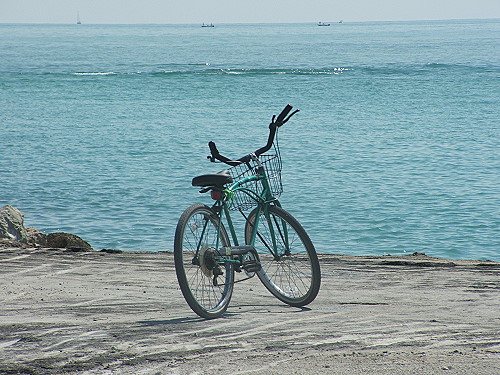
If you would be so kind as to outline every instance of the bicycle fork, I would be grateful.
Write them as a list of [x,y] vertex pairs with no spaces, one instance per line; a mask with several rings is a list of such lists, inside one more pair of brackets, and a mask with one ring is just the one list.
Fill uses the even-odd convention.
[[[261,208],[255,213],[255,218],[253,223],[250,222],[248,217],[241,213],[252,228],[252,232],[251,243],[255,243],[256,238],[258,237],[262,244],[274,258],[274,260],[279,261],[282,256],[290,256],[290,247],[287,224],[283,219],[279,220],[272,216],[266,208],[267,207]],[[265,220],[267,224],[267,229],[270,235],[266,238],[257,230],[260,220]],[[276,201],[276,206],[281,207],[278,201]],[[261,217],[261,213],[264,213],[263,217]]]

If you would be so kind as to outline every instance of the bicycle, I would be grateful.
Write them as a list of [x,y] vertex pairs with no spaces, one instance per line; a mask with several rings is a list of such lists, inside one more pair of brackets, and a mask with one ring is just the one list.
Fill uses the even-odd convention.
[[[280,115],[272,117],[267,144],[254,152],[236,160],[232,160],[220,154],[214,142],[209,142],[211,162],[222,162],[232,167],[215,174],[206,174],[193,178],[192,185],[200,188],[200,193],[210,193],[215,202],[212,207],[202,204],[194,204],[184,211],[177,224],[174,242],[174,259],[177,278],[183,295],[190,308],[202,318],[210,319],[220,317],[227,309],[232,296],[234,284],[257,276],[266,288],[277,298],[290,306],[301,307],[311,303],[316,297],[320,289],[321,277],[319,261],[313,244],[303,227],[293,216],[282,208],[278,199],[282,192],[281,172],[282,164],[277,135],[278,129],[299,111],[290,112],[294,108],[288,104]],[[230,211],[239,211],[245,220],[244,237],[245,244],[240,244]],[[235,272],[244,272],[242,280],[235,281]],[[272,148],[274,152],[265,155]],[[244,213],[252,208],[250,214]]]

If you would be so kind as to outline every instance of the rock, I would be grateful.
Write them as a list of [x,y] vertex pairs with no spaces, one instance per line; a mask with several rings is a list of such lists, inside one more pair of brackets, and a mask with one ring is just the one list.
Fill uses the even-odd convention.
[[0,238],[2,247],[16,247],[21,244],[22,247],[31,246],[44,246],[56,248],[70,248],[74,250],[92,250],[91,246],[81,238],[75,235],[67,233],[54,233],[47,235],[34,227],[24,228],[24,214],[16,208],[9,205],[0,208]]
[[24,215],[21,211],[16,208],[9,205],[0,208],[0,238],[16,241],[23,243],[27,243],[28,239],[26,230],[24,226]]
[[106,248],[102,249],[101,248],[100,252],[111,254],[119,254],[123,253],[123,251],[118,249],[104,249]]
[[17,248],[25,248],[28,246],[25,244],[23,244],[17,241],[4,238],[0,238],[0,249]]
[[33,227],[25,228],[24,223],[24,214],[18,209],[9,205],[0,208],[0,238],[3,239],[19,243],[24,245],[27,244],[35,246],[39,245],[43,246],[46,242],[46,234]]
[[415,252],[411,254],[409,255],[411,256],[427,256],[425,253],[421,252]]
[[28,227],[27,229],[26,227],[27,237],[28,243],[35,246],[46,246],[47,240],[47,234],[33,227]]
[[52,233],[47,235],[46,242],[46,247],[59,248],[67,248],[88,250],[92,250],[92,248],[89,243],[88,243],[78,236],[72,234],[59,232],[57,233]]

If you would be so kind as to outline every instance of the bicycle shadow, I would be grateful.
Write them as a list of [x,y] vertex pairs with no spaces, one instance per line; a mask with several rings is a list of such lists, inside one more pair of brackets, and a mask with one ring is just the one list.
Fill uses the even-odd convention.
[[180,317],[182,318],[177,318],[162,320],[147,320],[139,321],[136,323],[147,326],[166,325],[173,325],[190,324],[198,322],[202,322],[206,320],[206,319],[199,317]]
[[[233,317],[243,316],[247,314],[259,314],[266,313],[281,314],[300,313],[312,311],[311,307],[296,307],[276,304],[268,305],[261,305],[257,306],[253,304],[240,304],[232,306],[233,311],[227,311],[220,317],[214,320],[225,319],[229,319]],[[213,320],[214,319],[207,319],[195,316],[191,317],[183,317],[161,320],[145,320],[139,321],[136,323],[146,326],[173,325],[191,324]],[[234,311],[234,309],[238,309],[240,311]],[[273,311],[269,310],[273,307]]]
[[238,315],[242,314],[255,313],[261,314],[262,313],[285,314],[293,313],[293,314],[306,312],[313,311],[313,309],[309,307],[296,307],[287,305],[277,304],[256,305],[254,304],[240,304],[236,305],[233,305],[228,308],[232,309],[238,309],[239,311],[228,313],[225,314],[234,314]]

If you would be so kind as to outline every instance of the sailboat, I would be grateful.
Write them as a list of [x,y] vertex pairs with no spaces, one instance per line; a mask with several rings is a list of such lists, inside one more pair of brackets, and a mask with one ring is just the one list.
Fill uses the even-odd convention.
[[79,12],[77,12],[77,24],[80,25],[81,23]]

